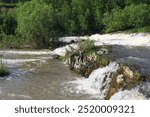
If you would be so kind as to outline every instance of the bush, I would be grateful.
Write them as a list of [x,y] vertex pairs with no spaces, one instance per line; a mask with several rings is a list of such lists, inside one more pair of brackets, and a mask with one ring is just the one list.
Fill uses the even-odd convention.
[[105,13],[105,18],[103,20],[104,23],[106,27],[105,26],[106,30],[105,32],[111,32],[124,30],[126,27],[126,22],[127,18],[125,14],[122,9],[118,8],[114,9],[113,9],[111,13]]
[[93,50],[95,46],[94,41],[90,40],[91,39],[87,39],[79,45],[80,49],[86,52],[88,52],[93,51]]
[[9,75],[9,72],[2,62],[2,60],[0,60],[0,77],[3,77]]
[[32,1],[24,3],[24,4],[19,5],[19,8],[17,8],[17,21],[18,23],[17,32],[22,35],[25,39],[30,41],[31,43],[35,43],[36,48],[48,48],[50,43],[56,39],[55,36],[58,35],[58,31],[59,32],[57,27],[58,25],[59,24],[55,23],[57,20],[56,14],[53,9],[52,5],[49,5],[44,2],[41,0],[32,0]]
[[150,26],[146,26],[141,28],[135,28],[127,31],[130,33],[143,32],[150,32]]
[[14,35],[16,30],[17,25],[16,16],[15,12],[13,11],[1,12],[0,10],[0,32],[3,32],[8,35]]
[[0,41],[0,48],[15,48],[17,49],[21,48],[25,46],[25,42],[22,40],[19,39],[21,38],[17,36],[19,35],[7,35],[3,33],[3,34],[0,35],[1,40]]

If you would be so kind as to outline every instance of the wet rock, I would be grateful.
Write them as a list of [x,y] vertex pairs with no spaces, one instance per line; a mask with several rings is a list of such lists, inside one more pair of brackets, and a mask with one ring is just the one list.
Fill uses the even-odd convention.
[[120,85],[121,84],[124,82],[124,77],[122,73],[120,76],[119,74],[116,78],[116,83]]
[[85,77],[88,77],[92,71],[100,66],[100,65],[97,61],[96,55],[94,53],[87,56],[88,55],[86,55],[81,51],[78,52],[74,54],[70,55],[70,57],[68,57],[67,62],[68,65],[70,69],[75,71],[79,73]]
[[131,72],[131,69],[129,67],[125,66],[122,67],[122,68],[124,76],[129,78],[132,79],[133,79],[134,74],[132,70]]
[[124,66],[126,65],[119,64],[119,68],[113,78],[111,82],[111,84],[109,88],[109,92],[108,90],[107,95],[105,99],[110,99],[112,95],[119,91],[119,90],[123,91],[126,90],[130,90],[135,87],[140,85],[142,82],[142,77],[141,73],[135,70],[136,69],[132,70],[131,69],[129,66]]
[[101,55],[104,54],[108,54],[109,52],[109,50],[105,48],[103,48],[99,50],[98,49],[97,54]]
[[67,51],[65,55],[65,56],[67,59],[67,63],[70,69],[75,71],[79,73],[85,77],[88,77],[91,73],[94,70],[100,67],[104,67],[108,65],[110,61],[109,60],[107,56],[103,56],[107,54],[108,54],[109,50],[110,49],[106,46],[94,47],[88,51],[87,50],[83,50],[82,47],[80,48],[81,45],[79,44],[80,45],[78,49],[75,49],[75,50],[71,48],[67,49]]
[[148,82],[142,82],[140,86],[139,87],[139,92],[140,92],[146,96],[146,97],[150,99],[150,83]]

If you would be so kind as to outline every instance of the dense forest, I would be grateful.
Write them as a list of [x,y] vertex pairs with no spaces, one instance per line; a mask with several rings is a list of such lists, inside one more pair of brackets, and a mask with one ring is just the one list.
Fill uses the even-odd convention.
[[27,47],[34,48],[47,48],[55,44],[57,40],[57,37],[61,36],[78,35],[89,35],[95,33],[107,33],[119,31],[144,32],[150,32],[150,0],[0,0],[0,47],[10,47],[19,48],[23,47],[23,48]]

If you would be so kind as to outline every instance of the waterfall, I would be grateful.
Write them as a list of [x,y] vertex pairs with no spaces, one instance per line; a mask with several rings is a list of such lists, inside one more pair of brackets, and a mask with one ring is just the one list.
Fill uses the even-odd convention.
[[95,96],[95,98],[104,99],[104,98],[106,95],[106,94],[109,89],[110,83],[112,80],[112,74],[116,72],[119,67],[119,65],[115,62],[111,62],[108,66],[101,68],[99,68],[95,70],[90,74],[89,78],[85,79],[87,78],[79,78],[76,80],[69,82],[70,83],[71,83],[75,85],[75,88],[76,92],[81,93],[89,94]]

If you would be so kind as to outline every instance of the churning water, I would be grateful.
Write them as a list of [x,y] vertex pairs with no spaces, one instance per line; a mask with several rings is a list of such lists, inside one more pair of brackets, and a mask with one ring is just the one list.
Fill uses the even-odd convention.
[[67,66],[63,63],[57,60],[52,59],[52,52],[46,50],[40,51],[32,51],[12,50],[2,50],[1,49],[0,54],[2,56],[2,60],[5,65],[9,70],[12,73],[8,76],[4,78],[0,77],[0,99],[89,99],[89,94],[77,94],[76,92],[72,92],[74,85],[67,84],[67,82],[74,80],[79,77],[81,76],[69,70]]
[[[113,56],[115,60],[111,62],[108,66],[94,70],[91,74],[88,79],[84,78],[70,70],[68,68],[65,64],[57,60],[53,59],[53,55],[51,51],[45,50],[34,51],[12,50],[0,50],[0,56],[2,56],[2,60],[5,65],[10,71],[10,75],[4,78],[0,77],[0,99],[42,99],[46,100],[59,99],[63,100],[66,99],[103,99],[103,95],[105,94],[105,90],[101,90],[103,86],[107,86],[108,85],[103,83],[105,76],[107,75],[107,79],[111,78],[110,74],[114,72],[118,69],[118,64],[115,62],[125,62],[131,64],[135,64],[141,67],[144,73],[148,76],[150,76],[150,47],[128,47],[113,45],[113,50],[118,53],[109,56]],[[117,93],[112,99],[116,98],[121,100],[121,96],[124,97],[123,95],[130,95],[129,91],[124,91],[126,92],[121,92]],[[133,95],[134,88],[131,92]],[[109,83],[109,81],[108,81],[104,83]],[[149,85],[150,83],[148,83],[148,87]],[[136,93],[136,88],[135,91]]]

